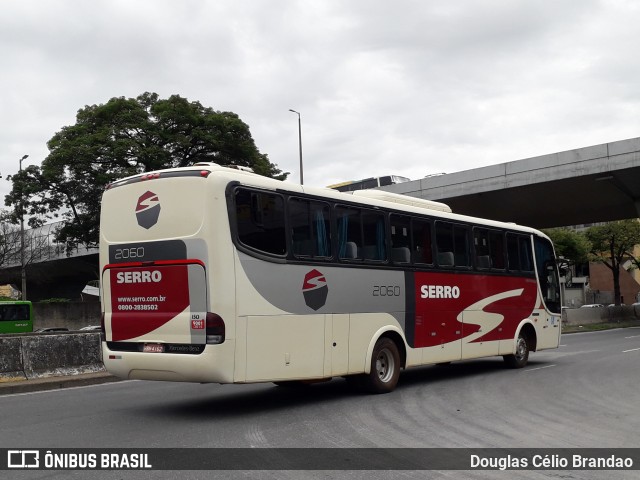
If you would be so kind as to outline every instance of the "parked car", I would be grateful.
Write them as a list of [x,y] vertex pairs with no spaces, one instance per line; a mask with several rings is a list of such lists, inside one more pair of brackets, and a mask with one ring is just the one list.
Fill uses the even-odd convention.
[[90,325],[92,326],[88,326],[80,328],[79,331],[101,331],[102,329],[100,325]]
[[42,333],[61,332],[68,332],[69,330],[68,328],[64,327],[47,327],[43,328],[35,329],[35,333]]
[[602,304],[585,304],[580,307],[581,308],[600,308],[605,306]]

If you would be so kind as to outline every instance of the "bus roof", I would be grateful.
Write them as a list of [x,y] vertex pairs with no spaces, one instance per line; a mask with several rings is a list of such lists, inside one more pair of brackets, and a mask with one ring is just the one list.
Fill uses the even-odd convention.
[[207,162],[185,167],[179,167],[143,173],[118,180],[106,186],[106,190],[140,181],[154,181],[158,179],[174,177],[184,177],[187,172],[194,172],[190,175],[210,178],[225,178],[229,181],[237,181],[242,184],[265,189],[279,190],[316,196],[341,202],[350,202],[375,207],[395,209],[418,214],[428,214],[434,216],[463,222],[474,223],[520,231],[547,236],[533,228],[520,225],[515,223],[499,221],[453,213],[447,205],[442,203],[379,190],[360,190],[352,192],[343,192],[327,187],[312,187],[283,181],[267,177],[242,169],[231,168],[211,162]]

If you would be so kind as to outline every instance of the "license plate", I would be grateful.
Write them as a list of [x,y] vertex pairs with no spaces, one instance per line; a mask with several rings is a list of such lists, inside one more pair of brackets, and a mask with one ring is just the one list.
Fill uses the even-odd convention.
[[154,344],[148,343],[143,345],[143,352],[156,353],[163,353],[164,351],[164,345],[162,344]]

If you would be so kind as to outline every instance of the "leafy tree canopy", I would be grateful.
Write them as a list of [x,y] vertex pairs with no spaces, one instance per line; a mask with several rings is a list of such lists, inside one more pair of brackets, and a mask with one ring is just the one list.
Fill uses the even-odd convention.
[[574,230],[566,228],[554,228],[552,229],[545,229],[544,233],[550,237],[554,245],[557,255],[564,258],[569,262],[575,264],[583,263],[588,261],[591,245],[585,235]]
[[591,244],[591,260],[601,262],[605,264],[610,268],[617,268],[626,260],[632,257],[632,252],[635,245],[640,244],[640,222],[634,219],[611,222],[589,228],[586,232],[586,236]]
[[65,242],[69,248],[82,244],[89,246],[97,245],[101,193],[106,185],[120,178],[153,170],[185,166],[204,161],[227,165],[233,164],[252,168],[258,174],[284,180],[288,174],[281,171],[256,146],[247,125],[234,113],[217,111],[176,95],[161,100],[157,94],[147,92],[135,98],[114,97],[105,104],[88,106],[78,111],[75,125],[64,127],[48,141],[49,154],[40,167],[32,165],[13,177],[13,189],[5,198],[5,205],[14,207],[14,220],[22,214],[30,215],[29,225],[37,226],[50,219],[61,218],[66,222],[58,233],[58,241]]
[[586,231],[586,235],[592,246],[590,256],[592,261],[597,261],[602,263],[608,267],[612,272],[613,278],[615,303],[620,305],[620,283],[619,279],[620,269],[622,265],[625,261],[633,258],[633,250],[635,245],[640,244],[640,222],[634,219],[618,221],[592,227]]

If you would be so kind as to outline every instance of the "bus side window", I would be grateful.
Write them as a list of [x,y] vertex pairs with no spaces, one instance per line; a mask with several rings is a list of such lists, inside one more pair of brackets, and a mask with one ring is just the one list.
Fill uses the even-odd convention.
[[525,235],[511,233],[507,233],[507,249],[508,267],[509,271],[533,272],[533,256],[531,246],[531,240],[529,236]]
[[475,264],[478,269],[497,269],[504,270],[505,266],[505,261],[504,256],[505,252],[504,247],[504,237],[500,231],[475,227],[473,231],[475,258]]
[[340,259],[357,259],[362,258],[361,219],[360,209],[343,206],[337,206],[335,209],[336,215],[338,238],[338,255]]
[[291,233],[291,242],[293,255],[297,257],[303,257],[326,258],[331,256],[330,208],[328,204],[322,202],[310,201],[298,198],[291,198],[289,201],[289,214]]
[[331,245],[331,223],[330,208],[328,204],[319,202],[311,202],[311,220],[313,227],[313,241],[315,245],[315,255],[319,257],[323,257],[327,258],[332,256]]
[[489,230],[490,253],[493,268],[503,270],[505,269],[505,255],[504,236],[502,232],[495,230]]
[[478,269],[490,269],[492,266],[490,251],[488,230],[483,228],[473,228],[473,238],[475,253],[475,264]]
[[289,199],[289,215],[291,230],[292,249],[295,256],[313,256],[312,229],[311,229],[309,201],[296,198]]
[[363,241],[363,256],[365,260],[386,261],[386,236],[385,219],[384,215],[378,212],[363,210],[362,215]]
[[509,232],[507,235],[507,246],[508,268],[509,271],[520,271],[520,260],[519,247],[518,236]]
[[409,263],[411,260],[411,247],[410,232],[411,220],[408,216],[392,214],[390,217],[391,233],[391,260],[395,263]]
[[276,255],[285,255],[286,249],[284,200],[281,195],[259,191],[253,191],[239,187],[235,193],[236,215],[238,238],[244,245],[263,252]]
[[[465,267],[469,266],[469,250],[468,231],[466,227],[448,222],[438,221],[436,224],[436,243],[438,255],[438,263],[442,266],[448,266]],[[451,264],[451,255],[453,255],[453,264]]]
[[413,247],[412,256],[414,263],[433,265],[433,258],[431,234],[431,224],[429,221],[421,220],[414,218],[412,221],[412,241]]

